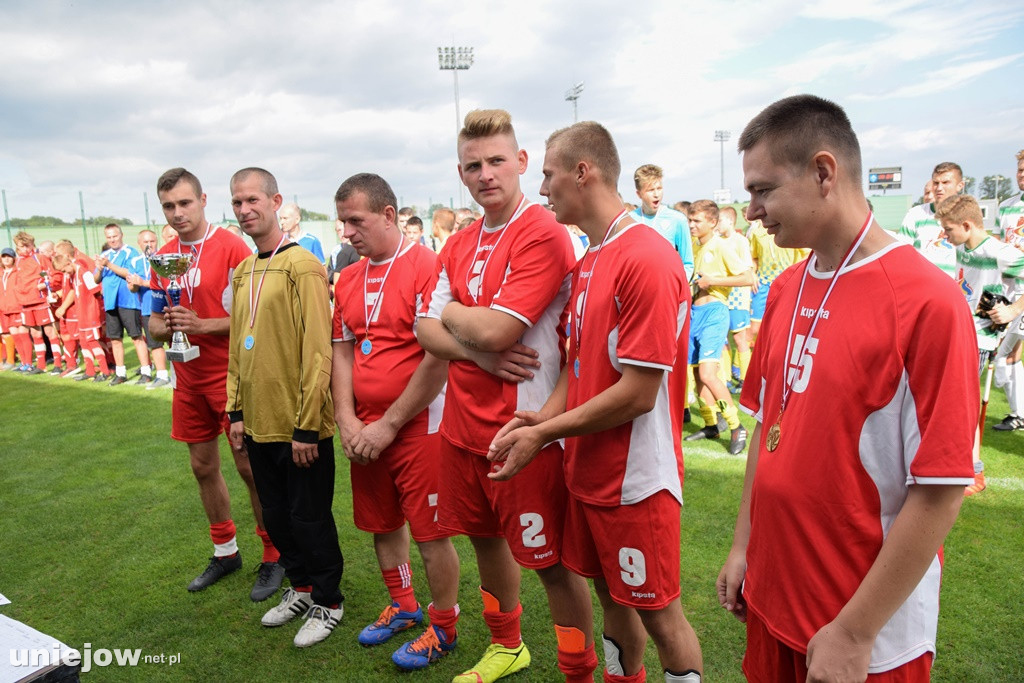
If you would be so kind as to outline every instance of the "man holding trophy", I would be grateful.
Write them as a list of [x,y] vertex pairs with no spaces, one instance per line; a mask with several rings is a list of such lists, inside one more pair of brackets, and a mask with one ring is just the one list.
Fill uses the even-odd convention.
[[[167,222],[177,234],[151,258],[153,299],[149,330],[156,339],[173,342],[166,356],[175,363],[176,381],[172,405],[172,439],[188,443],[192,469],[198,484],[202,503],[209,521],[214,553],[206,569],[188,585],[188,591],[200,591],[242,567],[226,483],[221,472],[218,435],[227,432],[229,424],[225,410],[231,294],[230,283],[234,268],[251,253],[240,237],[211,225],[205,218],[206,197],[196,176],[181,167],[165,172],[157,182],[157,191]],[[246,454],[232,448],[235,464],[247,487],[264,553],[250,597],[254,601],[267,600],[280,586],[285,571],[278,563],[279,555],[264,528],[261,507]]]

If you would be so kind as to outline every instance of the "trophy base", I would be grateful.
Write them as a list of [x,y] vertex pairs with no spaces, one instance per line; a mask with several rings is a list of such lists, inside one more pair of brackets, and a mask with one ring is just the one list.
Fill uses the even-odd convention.
[[167,360],[176,363],[187,362],[199,357],[200,353],[200,348],[197,346],[191,346],[182,350],[168,349],[166,352],[166,356]]

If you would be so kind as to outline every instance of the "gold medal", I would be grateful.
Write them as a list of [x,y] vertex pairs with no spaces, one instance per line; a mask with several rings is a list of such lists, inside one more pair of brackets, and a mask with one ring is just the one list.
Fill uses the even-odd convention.
[[781,413],[778,420],[769,429],[765,441],[766,447],[769,452],[774,452],[777,448],[779,444],[781,436]]

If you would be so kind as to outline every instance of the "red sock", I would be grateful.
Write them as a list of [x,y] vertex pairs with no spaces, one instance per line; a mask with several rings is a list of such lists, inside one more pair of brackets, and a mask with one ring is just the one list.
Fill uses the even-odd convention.
[[238,552],[236,538],[236,529],[232,519],[221,522],[210,524],[210,533],[211,539],[215,546],[215,556],[220,557],[227,557],[235,555]]
[[275,563],[279,561],[280,557],[280,553],[276,548],[270,538],[268,533],[263,529],[256,527],[256,533],[260,538],[263,544],[263,555],[262,562],[270,562]]
[[418,603],[415,597],[412,582],[412,572],[410,566],[407,562],[392,569],[381,569],[382,575],[390,596],[393,603],[397,603],[400,610],[406,612],[414,612],[418,607]]
[[12,333],[21,364],[26,365],[30,364],[32,353],[32,343],[30,335],[26,332]]
[[77,365],[78,341],[72,337],[64,340],[65,358],[65,363],[69,371],[71,369]]
[[603,677],[605,683],[645,683],[646,679],[646,671],[643,665],[637,673],[630,676],[621,676],[610,674],[606,671],[604,672]]
[[446,610],[437,610],[432,603],[428,606],[428,614],[430,623],[436,628],[444,632],[445,640],[449,643],[453,642],[457,633],[456,627],[460,611],[458,605]]
[[38,369],[45,370],[46,366],[46,345],[41,332],[38,337],[32,334],[32,342],[36,359],[36,366]]
[[306,585],[304,586],[293,586],[292,588],[295,592],[311,594],[312,590],[312,585]]
[[593,642],[588,648],[585,642],[585,634],[578,628],[555,625],[555,629],[558,643],[557,654],[558,669],[566,676],[566,683],[594,683],[593,674],[597,667],[598,661]]
[[483,617],[491,633],[491,642],[499,644],[510,649],[519,647],[522,641],[520,626],[520,619],[522,612],[522,606],[520,602],[511,612],[501,612],[499,599],[482,587],[480,589],[483,600]]

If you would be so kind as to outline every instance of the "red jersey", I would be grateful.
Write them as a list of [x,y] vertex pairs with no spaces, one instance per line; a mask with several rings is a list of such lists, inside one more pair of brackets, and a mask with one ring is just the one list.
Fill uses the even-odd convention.
[[0,273],[0,313],[20,313],[21,309],[21,305],[18,299],[16,291],[17,275],[17,270],[14,266],[11,270],[3,270]]
[[[893,245],[842,270],[825,305],[820,306],[833,273],[815,273],[813,257],[786,270],[771,286],[766,311],[741,396],[741,406],[763,424],[751,501],[751,526],[743,597],[777,639],[804,653],[811,637],[847,604],[875,560],[911,485],[968,485],[973,483],[972,449],[979,401],[978,352],[972,319],[955,282],[908,245]],[[936,557],[918,586],[880,632],[872,650],[870,673],[887,671],[935,649],[941,565]],[[793,383],[781,424],[781,440],[773,453],[763,447],[766,433],[779,417],[785,372]],[[823,308],[812,338],[806,339],[818,307]],[[805,267],[808,271],[801,300],[796,301]],[[790,341],[790,326],[796,305],[800,307]]]
[[[424,245],[405,244],[391,267],[392,259],[381,262],[364,259],[340,271],[335,287],[335,307],[333,321],[333,341],[354,341],[353,384],[357,417],[366,423],[380,419],[393,402],[401,395],[425,354],[415,335],[417,315],[426,312],[425,302],[436,282],[436,255]],[[444,390],[432,403],[403,426],[396,438],[437,432],[444,403]],[[369,340],[369,353],[364,353],[362,346]]]
[[[156,253],[174,253],[192,251],[193,259],[189,271],[177,279],[181,290],[181,305],[195,311],[201,319],[230,317],[232,298],[231,281],[235,267],[252,253],[241,238],[224,229],[212,225],[206,239],[193,243],[182,242],[175,236]],[[200,357],[188,362],[176,363],[177,387],[191,393],[223,393],[226,389],[229,335],[189,334],[189,341],[200,348]],[[170,304],[166,297],[166,288],[170,281],[160,276],[152,269],[150,285],[153,296],[153,313],[162,313]]]
[[636,222],[610,238],[602,247],[593,247],[582,257],[573,272],[572,282],[567,410],[576,408],[619,381],[624,364],[665,370],[653,410],[613,429],[566,439],[565,454],[566,485],[575,498],[594,505],[613,506],[634,504],[664,489],[681,503],[682,455],[678,433],[673,430],[668,390],[668,373],[672,371],[690,305],[690,295],[682,263],[654,229]]
[[52,266],[49,258],[43,254],[35,253],[28,257],[18,257],[15,268],[17,272],[15,289],[18,302],[24,308],[31,308],[46,304],[46,288],[40,289],[39,285],[43,283],[42,271],[52,271]]
[[444,416],[441,427],[441,435],[458,447],[483,455],[497,431],[519,410],[539,410],[553,390],[565,358],[565,335],[564,314],[569,292],[569,276],[575,262],[569,235],[548,210],[530,203],[522,213],[502,229],[484,228],[482,219],[452,235],[439,255],[439,273],[426,316],[440,320],[443,307],[452,300],[467,306],[485,306],[511,315],[525,323],[527,328],[520,341],[538,352],[541,367],[535,370],[533,379],[518,383],[506,382],[467,361],[450,361]]
[[[69,309],[68,318],[77,320],[80,328],[96,328],[104,324],[105,318],[105,312],[102,299],[98,296],[101,292],[101,284],[95,280],[93,269],[87,267],[77,259],[74,263],[75,272],[72,278],[65,278],[65,280],[71,279],[76,299],[75,304]],[[73,317],[70,312],[73,308],[75,312]]]

